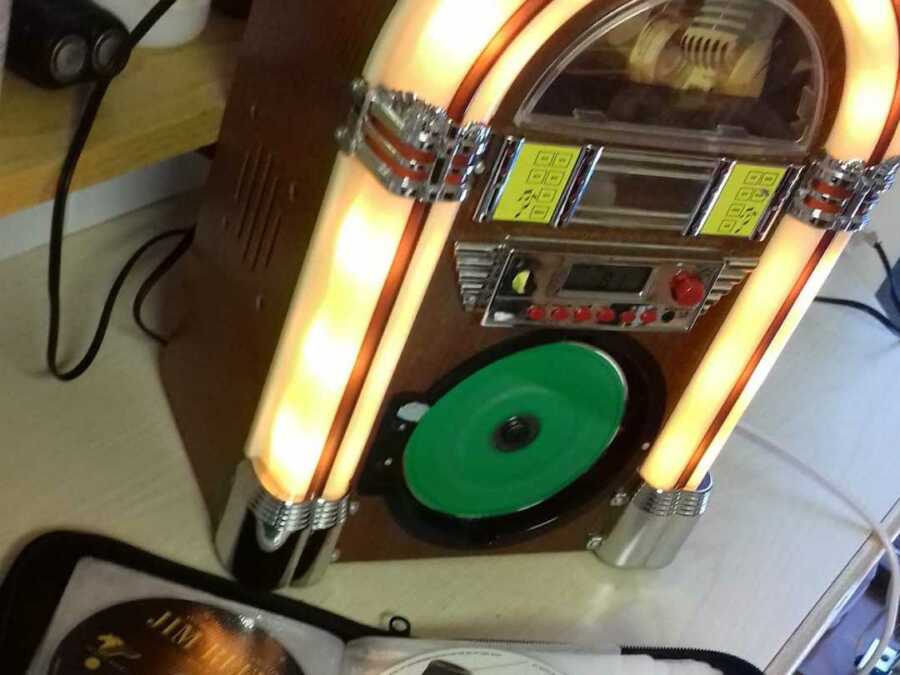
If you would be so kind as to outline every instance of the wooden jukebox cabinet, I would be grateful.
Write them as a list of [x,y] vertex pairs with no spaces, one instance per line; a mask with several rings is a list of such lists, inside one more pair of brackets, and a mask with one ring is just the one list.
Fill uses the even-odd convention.
[[246,582],[271,585],[315,579],[338,545],[345,561],[500,552],[591,549],[607,563],[653,567],[667,563],[707,502],[710,466],[845,245],[893,179],[897,149],[898,18],[891,0],[398,0],[287,3],[255,2],[197,236],[186,270],[181,329],[162,357],[165,383],[195,468],[218,522],[217,546],[225,563]]

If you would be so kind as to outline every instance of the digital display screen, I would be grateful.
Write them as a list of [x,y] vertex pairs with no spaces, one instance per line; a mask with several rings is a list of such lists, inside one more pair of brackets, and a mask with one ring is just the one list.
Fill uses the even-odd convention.
[[652,268],[644,266],[618,266],[608,265],[574,264],[571,268],[562,290],[566,291],[587,292],[638,293],[643,290],[652,272]]

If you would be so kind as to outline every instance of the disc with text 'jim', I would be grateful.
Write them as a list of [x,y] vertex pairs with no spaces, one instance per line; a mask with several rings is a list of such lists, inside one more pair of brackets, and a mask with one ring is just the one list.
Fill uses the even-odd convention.
[[265,632],[256,618],[191,601],[171,598],[147,598],[114,605],[87,618],[69,633],[57,648],[47,675],[208,675],[215,673],[282,675],[304,675],[303,671],[282,645]]
[[521,350],[499,359],[465,378],[437,401],[419,421],[403,454],[403,472],[410,492],[423,505],[439,513],[466,519],[487,518],[511,514],[538,504],[572,484],[602,456],[620,428],[627,398],[627,386],[620,368],[603,350],[576,342],[559,342]]

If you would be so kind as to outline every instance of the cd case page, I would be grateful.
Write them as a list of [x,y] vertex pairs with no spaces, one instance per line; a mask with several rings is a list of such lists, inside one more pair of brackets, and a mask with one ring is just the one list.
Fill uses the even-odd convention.
[[655,660],[648,656],[578,651],[569,646],[535,643],[482,643],[394,638],[360,638],[349,643],[345,652],[344,675],[641,675],[722,675],[706,664],[690,661],[671,661]]
[[326,631],[100,560],[85,558],[77,564],[27,675],[333,675],[340,675],[344,643]]
[[359,638],[346,645],[337,637],[319,628],[98,559],[84,558],[76,566],[27,675],[476,675],[648,675],[714,675],[719,672],[704,664],[687,661],[663,661],[644,656],[578,651],[569,646],[532,643],[481,643],[377,637]]

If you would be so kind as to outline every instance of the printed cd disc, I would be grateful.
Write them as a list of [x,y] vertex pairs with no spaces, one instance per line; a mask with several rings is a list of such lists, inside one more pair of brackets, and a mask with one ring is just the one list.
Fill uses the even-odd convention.
[[257,619],[191,601],[159,598],[132,601],[112,606],[87,618],[66,636],[55,652],[48,674],[55,675],[160,675],[167,673],[182,675],[206,675],[210,673],[265,673],[269,675],[303,675],[303,671],[281,645],[255,624]]
[[383,671],[382,675],[476,675],[540,675],[561,675],[558,671],[538,661],[522,655],[500,650],[473,647],[442,650],[421,654]]
[[590,345],[574,342],[558,342],[521,350],[497,360],[468,376],[435,402],[418,423],[403,453],[403,473],[410,492],[421,504],[439,513],[466,519],[490,518],[515,513],[541,503],[570,485],[599,460],[617,433],[626,410],[627,386],[621,370],[608,354]]

